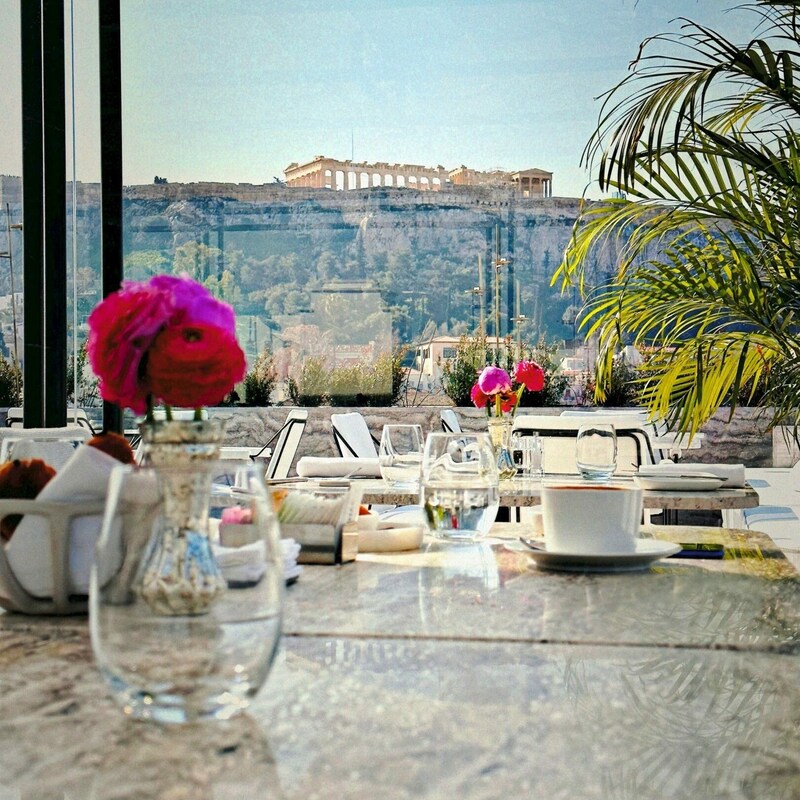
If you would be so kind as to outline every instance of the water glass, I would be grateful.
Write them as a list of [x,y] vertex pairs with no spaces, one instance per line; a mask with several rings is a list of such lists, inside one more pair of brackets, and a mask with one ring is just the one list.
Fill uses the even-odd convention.
[[431,533],[438,538],[453,541],[471,541],[485,536],[495,520],[499,504],[499,481],[494,450],[488,435],[483,433],[430,433],[426,441],[422,464],[421,499]]
[[583,426],[578,430],[576,448],[576,464],[578,471],[584,479],[594,481],[606,481],[615,473],[617,456],[617,441],[614,426],[610,424],[592,424]]
[[227,719],[243,711],[267,678],[280,637],[284,576],[278,526],[259,466],[229,461],[195,463],[188,467],[115,467],[110,479],[106,508],[90,584],[90,630],[94,656],[111,694],[127,716],[165,723],[185,723],[203,719]]
[[423,448],[423,436],[421,426],[412,424],[386,424],[383,428],[379,451],[379,463],[382,477],[392,488],[416,491],[419,487],[420,472]]

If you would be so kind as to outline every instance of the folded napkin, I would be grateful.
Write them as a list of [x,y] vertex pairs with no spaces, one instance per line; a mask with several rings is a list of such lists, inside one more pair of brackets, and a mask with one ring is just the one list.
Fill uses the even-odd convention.
[[742,488],[745,484],[745,466],[741,464],[712,464],[680,462],[676,463],[669,460],[665,460],[657,464],[639,466],[638,475],[654,477],[677,475],[691,475],[699,473],[708,474],[721,478],[725,478],[724,488]]
[[[213,544],[213,553],[225,579],[232,586],[241,586],[255,584],[259,581],[266,571],[265,555],[265,545],[263,541],[257,541],[241,547],[225,547]],[[300,545],[293,539],[280,539],[284,579],[288,581],[297,578],[303,568],[296,563],[300,550]]]
[[[52,565],[48,523],[45,518],[28,514],[23,517],[6,548],[6,556],[17,579],[30,594],[39,597],[51,597],[53,593]],[[45,501],[97,501],[105,498],[111,472],[120,462],[95,447],[80,446],[38,495],[37,499]],[[69,592],[76,594],[88,594],[90,572],[94,557],[94,547],[101,528],[102,514],[74,518],[70,527],[69,567]]]
[[346,476],[357,477],[381,477],[379,458],[333,457],[322,457],[304,456],[299,459],[296,467],[298,475],[302,477],[342,477]]

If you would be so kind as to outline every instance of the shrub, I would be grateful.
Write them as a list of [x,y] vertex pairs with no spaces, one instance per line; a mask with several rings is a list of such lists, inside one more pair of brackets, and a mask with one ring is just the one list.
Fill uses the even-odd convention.
[[446,360],[442,366],[442,384],[444,392],[456,406],[471,406],[470,391],[483,367],[488,363],[492,363],[494,354],[488,346],[486,336],[467,337],[462,335],[456,348],[456,358]]
[[19,365],[0,356],[0,406],[13,407],[19,407],[21,404],[22,374]]
[[271,401],[271,395],[277,379],[277,374],[272,353],[265,347],[257,357],[252,369],[246,374],[243,382],[244,386],[244,404],[250,406],[269,406]]
[[406,381],[406,372],[402,365],[403,350],[393,354],[384,353],[372,364],[343,365],[327,370],[322,359],[306,359],[299,381],[289,380],[289,396],[298,405],[316,406],[327,403],[339,407],[364,406],[372,407],[396,405],[403,393]]

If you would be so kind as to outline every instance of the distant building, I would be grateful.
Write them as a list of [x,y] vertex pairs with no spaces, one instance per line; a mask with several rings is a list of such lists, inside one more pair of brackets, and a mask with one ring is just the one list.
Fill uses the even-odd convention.
[[530,169],[513,172],[498,170],[485,172],[473,170],[463,165],[453,170],[446,170],[444,166],[426,167],[421,165],[380,162],[371,163],[346,160],[342,161],[320,155],[310,161],[302,164],[294,162],[284,170],[286,186],[294,187],[325,188],[335,190],[350,190],[377,187],[390,187],[416,189],[422,191],[440,191],[444,185],[461,186],[507,186],[515,188],[524,197],[552,197],[552,173],[539,169]]

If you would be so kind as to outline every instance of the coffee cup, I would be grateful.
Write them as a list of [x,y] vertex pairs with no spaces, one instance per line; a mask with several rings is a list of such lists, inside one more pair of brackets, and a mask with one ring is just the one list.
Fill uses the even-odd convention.
[[542,522],[546,548],[550,551],[585,555],[598,554],[625,554],[635,552],[642,514],[642,490],[635,487],[619,486],[585,485],[562,483],[542,486]]

